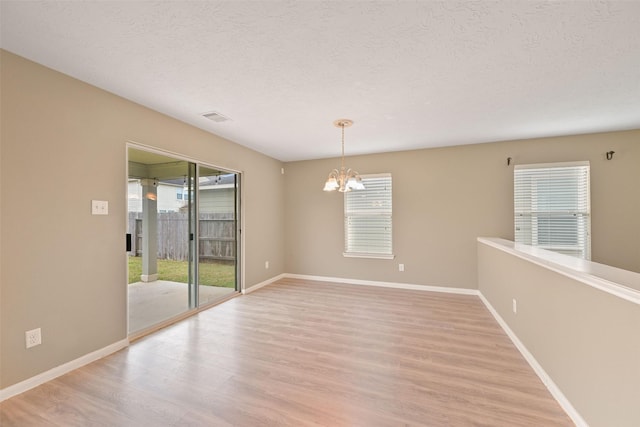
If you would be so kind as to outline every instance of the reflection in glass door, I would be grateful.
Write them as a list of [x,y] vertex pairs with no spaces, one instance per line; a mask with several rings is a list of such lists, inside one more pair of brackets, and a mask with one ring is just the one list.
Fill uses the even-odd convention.
[[128,257],[129,334],[134,334],[178,318],[188,311],[218,301],[236,292],[237,284],[237,245],[236,241],[238,188],[236,175],[150,152],[129,148],[128,212],[128,232],[131,236],[132,247]]

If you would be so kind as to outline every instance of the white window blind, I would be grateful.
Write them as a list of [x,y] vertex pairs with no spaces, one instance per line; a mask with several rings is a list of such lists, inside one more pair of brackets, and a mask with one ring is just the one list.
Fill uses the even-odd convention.
[[346,192],[344,202],[345,228],[345,256],[353,256],[387,258],[393,258],[392,251],[392,179],[391,174],[378,174],[361,176],[365,189]]
[[515,242],[526,244],[590,260],[590,169],[589,162],[573,162],[567,163],[532,165],[516,165],[514,171]]

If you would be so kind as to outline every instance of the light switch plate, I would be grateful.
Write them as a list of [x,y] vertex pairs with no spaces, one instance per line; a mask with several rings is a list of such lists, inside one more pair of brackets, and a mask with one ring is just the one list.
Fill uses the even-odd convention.
[[108,215],[108,201],[92,200],[92,215]]

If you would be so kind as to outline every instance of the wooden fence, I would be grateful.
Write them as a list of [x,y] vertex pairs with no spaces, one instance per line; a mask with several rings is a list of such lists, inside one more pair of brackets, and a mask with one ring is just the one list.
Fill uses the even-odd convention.
[[[201,214],[199,224],[200,228],[199,249],[200,260],[235,260],[236,254],[236,225],[233,213],[225,214],[216,213],[214,214]],[[188,260],[189,248],[188,217],[187,213],[179,212],[157,213],[158,225],[157,233],[158,258],[183,261]],[[142,253],[142,212],[129,212],[128,231],[132,236],[132,247],[131,253],[139,257]]]

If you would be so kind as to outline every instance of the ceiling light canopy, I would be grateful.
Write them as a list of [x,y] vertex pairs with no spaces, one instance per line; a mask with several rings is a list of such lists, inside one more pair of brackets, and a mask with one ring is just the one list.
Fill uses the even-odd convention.
[[323,189],[325,191],[331,191],[348,192],[354,190],[361,190],[365,188],[361,178],[357,172],[349,168],[345,168],[344,163],[344,129],[353,125],[353,121],[349,119],[339,119],[334,122],[334,126],[341,128],[342,138],[342,145],[341,166],[339,170],[337,169],[332,170],[329,175]]

